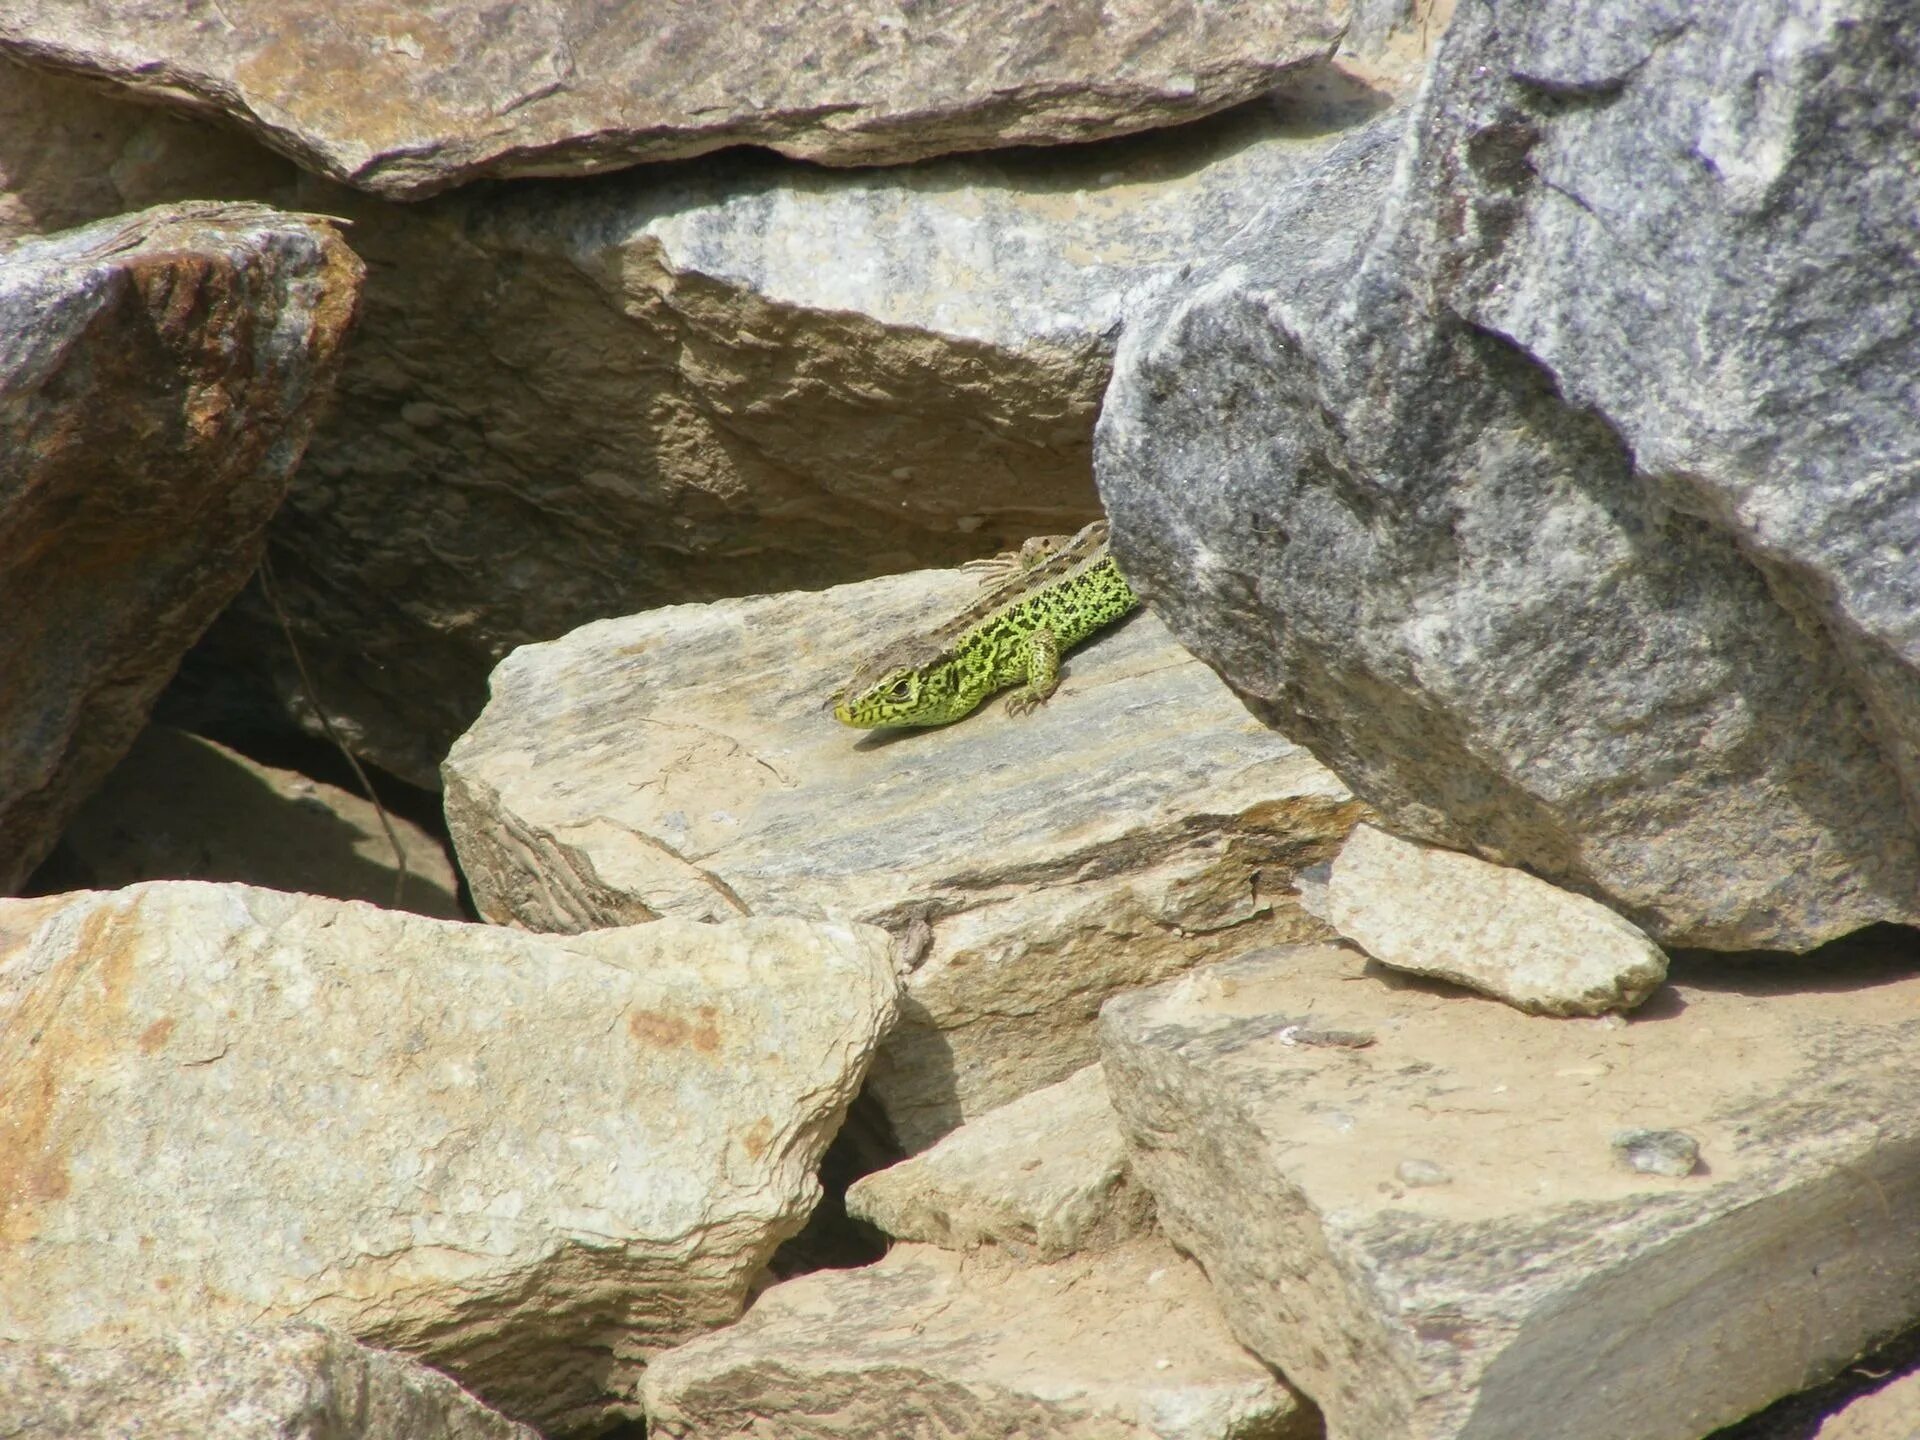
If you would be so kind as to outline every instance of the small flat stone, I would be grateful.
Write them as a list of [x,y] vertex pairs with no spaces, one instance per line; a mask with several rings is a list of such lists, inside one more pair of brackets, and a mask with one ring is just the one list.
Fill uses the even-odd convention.
[[1590,1015],[1636,1007],[1666,978],[1668,957],[1641,930],[1601,905],[1522,872],[1471,856],[1399,839],[1371,826],[1358,826],[1333,864],[1327,891],[1328,915],[1336,929],[1384,965],[1468,986],[1530,1012],[1554,1015]]
[[819,1272],[771,1288],[741,1323],[658,1357],[648,1369],[642,1391],[652,1435],[671,1440],[868,1440],[897,1436],[1010,1437],[1041,1440],[1308,1440],[1318,1432],[1309,1407],[1232,1339],[1199,1268],[1154,1236],[1105,1252],[1038,1266],[905,1244],[865,1270]]
[[1099,1066],[1094,1065],[971,1120],[921,1154],[857,1181],[846,1193],[847,1210],[893,1237],[962,1250],[995,1243],[1025,1258],[1049,1261],[1082,1251],[1110,1248],[1142,1232],[1151,1224],[1151,1199],[1134,1181]]
[[1610,1143],[1623,1164],[1640,1173],[1679,1178],[1693,1174],[1700,1164],[1700,1146],[1695,1138],[1681,1131],[1635,1128],[1616,1132]]

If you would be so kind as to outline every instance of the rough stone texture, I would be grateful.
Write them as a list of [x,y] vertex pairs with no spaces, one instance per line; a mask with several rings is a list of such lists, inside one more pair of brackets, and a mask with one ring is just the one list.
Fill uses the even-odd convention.
[[[568,185],[526,185],[403,208],[313,185],[302,206],[351,217],[353,242],[372,267],[366,309],[333,418],[318,434],[272,540],[281,593],[325,706],[362,752],[417,783],[432,785],[448,748],[482,708],[487,672],[517,644],[552,639],[587,621],[673,603],[823,586],[988,553],[1095,516],[1090,439],[1118,325],[1136,288],[1172,271],[1253,216],[1266,192],[1324,150],[1337,118],[1384,104],[1382,93],[1350,87],[1346,94],[1294,97],[1181,130],[1067,152],[960,159],[895,171],[823,173],[748,154]],[[305,716],[308,708],[272,612],[250,595],[220,624],[192,673],[202,709],[178,712],[191,729],[250,672],[252,704]]]
[[289,162],[243,136],[191,118],[126,100],[101,85],[0,60],[0,242],[61,230],[172,200],[268,200],[284,204],[297,171]]
[[960,608],[980,593],[972,576],[923,571],[822,591],[671,608],[583,627],[557,642],[520,648],[494,672],[491,702],[445,764],[447,817],[461,865],[484,917],[541,931],[576,931],[673,915],[706,921],[746,914],[848,915],[890,929],[910,975],[902,1020],[876,1062],[870,1085],[908,1149],[920,1149],[963,1120],[1072,1073],[1093,1059],[1093,1018],[1107,994],[1164,977],[1257,937],[1316,938],[1327,932],[1297,911],[1285,889],[1291,871],[1329,856],[1364,812],[1306,753],[1260,725],[1147,614],[1139,614],[1068,656],[1063,687],[1039,714],[1015,720],[996,702],[952,727],[892,737],[840,727],[823,704],[862,654]]
[[932,9],[901,5],[890,14],[836,3],[709,5],[690,0],[618,8],[573,0],[487,6],[361,0],[349,9],[307,0],[226,0],[213,18],[158,0],[16,0],[0,18],[0,52],[42,65],[108,78],[151,100],[225,114],[307,167],[389,197],[416,197],[485,175],[571,175],[752,143],[827,165],[891,164],[959,150],[1090,140],[1189,120],[1264,93],[1289,69],[1331,55],[1348,17],[1343,0],[1090,0],[1038,8],[1012,0],[960,0]]
[[1531,875],[1456,852],[1428,848],[1364,825],[1357,827],[1333,863],[1327,891],[1328,918],[1337,931],[1384,965],[1468,986],[1531,1012],[1552,1015],[1593,1015],[1636,1007],[1666,979],[1668,957],[1638,929],[1594,901],[1563,891]]
[[[394,906],[397,871],[393,849],[370,800],[299,773],[261,764],[213,741],[161,726],[150,726],[69,823],[51,859],[34,878],[39,889],[112,889],[156,878],[229,881]],[[407,877],[396,907],[448,919],[461,918],[452,859],[438,838],[390,810],[387,819],[407,861]]]
[[1198,1268],[1155,1238],[1102,1254],[1034,1268],[922,1246],[901,1246],[866,1270],[819,1272],[765,1292],[741,1324],[660,1356],[645,1376],[643,1393],[653,1435],[666,1440],[857,1440],[908,1435],[929,1440],[980,1440],[991,1435],[1056,1440],[1305,1440],[1316,1433],[1309,1408],[1232,1340]]
[[257,207],[207,204],[155,210],[0,249],[0,616],[0,891],[14,890],[53,844],[67,818],[132,742],[183,653],[249,576],[263,549],[264,533],[331,387],[356,304],[362,267],[329,225]]
[[1801,949],[1876,919],[1920,919],[1920,495],[1920,256],[1910,242],[1920,190],[1920,35],[1903,0],[1822,9],[1788,0],[1658,0],[1606,13],[1576,0],[1495,0],[1463,9],[1448,32],[1396,156],[1341,149],[1317,178],[1278,195],[1266,216],[1125,336],[1095,458],[1120,554],[1177,629],[1253,706],[1344,776],[1399,831],[1522,867],[1607,903],[1666,944]]
[[[1734,967],[1696,963],[1630,1021],[1546,1021],[1381,973],[1341,946],[1304,946],[1259,952],[1108,1003],[1102,1021],[1103,1064],[1139,1178],[1153,1192],[1165,1231],[1204,1265],[1238,1337],[1317,1401],[1336,1440],[1690,1440],[1822,1378],[1920,1315],[1920,1125],[1907,1098],[1920,1078],[1920,977],[1910,942],[1897,957]],[[1702,1142],[1703,1167],[1685,1180],[1639,1174],[1617,1163],[1609,1137],[1622,1128],[1681,1128]],[[1442,1161],[1451,1182],[1411,1187],[1395,1180],[1405,1160]]]
[[884,936],[863,927],[764,919],[718,927],[676,922],[556,940],[252,888],[177,881],[0,907],[0,1218],[0,1343],[106,1344],[128,1331],[302,1316],[444,1368],[505,1413],[547,1429],[585,1428],[625,1413],[620,1398],[650,1354],[738,1315],[751,1278],[818,1199],[814,1170],[898,1001]]
[[929,1242],[952,1250],[995,1244],[1022,1258],[1052,1261],[1079,1252],[1107,1249],[1151,1227],[1151,1198],[1134,1182],[1099,1066],[1091,1064],[1068,1079],[1032,1092],[961,1126],[920,1155],[862,1178],[846,1191],[846,1210],[895,1238]]
[[319,1326],[297,1325],[275,1330],[198,1331],[101,1348],[0,1345],[0,1440],[268,1440],[540,1440],[537,1433],[486,1408],[450,1379],[401,1356],[363,1346]]

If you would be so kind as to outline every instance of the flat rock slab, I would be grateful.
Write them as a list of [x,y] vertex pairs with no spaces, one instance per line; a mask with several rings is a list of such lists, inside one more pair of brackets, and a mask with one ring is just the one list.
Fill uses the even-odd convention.
[[66,826],[51,862],[34,877],[39,890],[113,889],[157,878],[227,881],[373,903],[451,919],[461,918],[452,859],[438,837],[390,810],[385,819],[406,860],[407,873],[396,897],[397,861],[375,805],[363,796],[292,771],[258,763],[217,742],[161,725],[151,725]]
[[1058,1440],[1305,1440],[1318,1432],[1310,1409],[1231,1338],[1199,1268],[1155,1238],[1106,1253],[1033,1268],[908,1244],[865,1270],[819,1272],[765,1291],[742,1323],[659,1357],[644,1380],[650,1434],[672,1440],[861,1440],[888,1435],[954,1440],[1003,1435]]
[[1110,0],[1039,8],[1006,0],[963,0],[931,9],[749,3],[716,7],[690,0],[618,8],[570,0],[484,6],[363,0],[347,9],[301,0],[228,0],[215,23],[160,0],[22,0],[0,22],[0,50],[24,61],[116,80],[147,99],[230,115],[265,142],[320,172],[393,198],[417,197],[481,176],[577,174],[750,143],[829,165],[893,163],[959,150],[1086,140],[1184,121],[1261,94],[1289,68],[1332,55],[1347,21],[1343,0]]
[[251,1440],[541,1440],[537,1432],[488,1409],[451,1379],[401,1355],[370,1348],[319,1326],[302,1324],[277,1329],[199,1330],[96,1348],[23,1345],[0,1346],[0,1438],[13,1440]]
[[1639,929],[1595,901],[1565,891],[1523,871],[1495,865],[1473,856],[1421,845],[1364,825],[1357,827],[1332,865],[1326,896],[1327,916],[1337,931],[1386,966],[1464,985],[1533,1013],[1568,1016],[1628,1010],[1641,1003],[1666,978],[1667,955]]
[[847,1212],[897,1239],[928,1242],[949,1249],[970,1249],[991,1243],[1020,1258],[1049,1261],[1122,1243],[1151,1228],[1152,1199],[1132,1178],[1125,1145],[1098,1066],[1092,1064],[1064,1081],[1046,1086],[968,1122],[919,1155],[859,1179],[846,1193]]
[[949,728],[888,736],[840,727],[823,704],[861,655],[976,598],[976,580],[956,572],[921,572],[817,592],[675,607],[584,627],[557,641],[520,648],[495,670],[488,708],[452,751],[444,768],[448,822],[477,905],[488,919],[541,931],[579,931],[670,916],[710,921],[743,915],[843,915],[889,928],[909,978],[903,1018],[876,1064],[870,1084],[907,1147],[917,1150],[964,1119],[1070,1074],[1093,1059],[1092,1019],[1107,994],[1164,977],[1262,934],[1301,939],[1325,933],[1291,902],[1286,877],[1332,852],[1363,813],[1327,771],[1255,720],[1147,614],[1138,614],[1068,657],[1062,689],[1037,715],[1014,719],[996,702]]
[[131,744],[182,655],[247,580],[265,548],[265,534],[336,375],[364,269],[329,224],[256,206],[202,204],[160,208],[0,249],[0,616],[0,893],[11,893],[53,845],[67,819]]
[[[1920,1315],[1920,1124],[1909,1101],[1920,1078],[1920,974],[1913,956],[1729,972],[1696,963],[1631,1019],[1549,1021],[1382,973],[1342,946],[1298,946],[1259,952],[1108,1003],[1101,1043],[1112,1099],[1166,1232],[1204,1265],[1238,1337],[1317,1401],[1336,1440],[1691,1440],[1819,1380]],[[1634,1128],[1682,1131],[1698,1143],[1704,1164],[1686,1179],[1647,1174],[1623,1164],[1612,1138]]]
[[584,1428],[613,1417],[646,1356],[738,1315],[751,1278],[819,1198],[814,1171],[898,1002],[884,935],[867,928],[768,918],[712,927],[678,921],[557,940],[245,887],[166,881],[115,892],[0,904],[0,1321],[0,1343],[93,1344],[195,1324],[307,1317],[446,1369],[503,1412],[544,1428]]

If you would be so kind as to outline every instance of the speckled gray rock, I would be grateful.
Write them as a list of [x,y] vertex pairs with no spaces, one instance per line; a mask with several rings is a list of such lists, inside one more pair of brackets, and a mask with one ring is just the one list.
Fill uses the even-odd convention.
[[1456,852],[1419,845],[1365,825],[1357,826],[1331,867],[1326,917],[1337,931],[1384,965],[1464,985],[1534,1013],[1567,1016],[1629,1010],[1643,1002],[1667,976],[1668,957],[1639,929],[1590,899],[1569,893],[1528,874]]
[[863,1440],[900,1436],[969,1440],[1003,1436],[1032,1440],[1307,1440],[1318,1433],[1311,1409],[1233,1341],[1199,1269],[1156,1237],[1103,1253],[1036,1267],[916,1245],[898,1246],[873,1267],[808,1275],[765,1291],[742,1323],[658,1357],[643,1381],[650,1434],[668,1440]]
[[732,144],[761,144],[813,162],[868,165],[1006,145],[1080,141],[1188,120],[1263,93],[1289,68],[1330,55],[1348,12],[1343,0],[1096,0],[1037,8],[1014,0],[963,0],[927,10],[903,5],[884,11],[837,3],[708,5],[686,0],[623,8],[560,0],[493,6],[367,0],[345,13],[313,0],[227,0],[215,23],[160,0],[16,0],[0,18],[0,50],[31,62],[114,79],[152,101],[223,112],[305,165],[391,197],[419,196],[482,175],[577,175],[642,160],[694,156]]
[[650,1354],[735,1318],[773,1247],[801,1226],[820,1194],[814,1172],[899,1001],[884,935],[865,927],[766,918],[716,926],[677,922],[556,939],[239,886],[178,882],[0,905],[0,1299],[0,1343],[108,1345],[127,1333],[305,1317],[436,1365],[510,1416],[547,1429],[588,1429],[628,1413],[623,1397]]
[[0,248],[0,617],[0,893],[11,893],[52,846],[67,818],[132,743],[186,649],[246,581],[266,546],[266,531],[333,383],[357,304],[363,267],[330,225],[255,205],[166,207]]
[[1102,999],[1263,939],[1319,938],[1328,932],[1296,908],[1286,885],[1292,870],[1330,856],[1364,812],[1322,766],[1258,722],[1147,613],[1138,614],[1068,655],[1062,688],[1038,714],[1012,718],[997,701],[952,727],[888,736],[843,728],[823,705],[861,656],[978,598],[971,575],[921,572],[827,590],[676,607],[583,627],[558,641],[518,649],[494,673],[489,706],[447,757],[447,819],[476,903],[487,918],[543,931],[576,931],[669,915],[705,920],[752,914],[845,915],[889,929],[908,977],[902,1019],[875,1062],[869,1086],[910,1151],[921,1148],[964,1120],[1073,1073],[1094,1059],[1093,1020]]
[[[1101,1018],[1103,1065],[1138,1177],[1153,1193],[1164,1230],[1205,1267],[1237,1336],[1319,1404],[1333,1440],[1692,1440],[1830,1374],[1920,1315],[1920,1121],[1904,1099],[1920,1081],[1920,981],[1909,953],[1752,969],[1732,980],[1705,963],[1674,980],[1659,1018],[1547,1021],[1380,973],[1347,948],[1315,945],[1251,954],[1109,1002]],[[1707,1162],[1687,1177],[1641,1173],[1620,1163],[1611,1138],[1622,1128],[1685,1130]],[[1310,1031],[1369,1033],[1366,1047],[1299,1044]],[[1399,1174],[1406,1161],[1444,1164],[1447,1184],[1416,1183]]]
[[1311,748],[1402,832],[1524,868],[1605,902],[1666,944],[1800,949],[1877,919],[1920,920],[1920,496],[1920,264],[1910,240],[1920,193],[1920,44],[1905,0],[1820,10],[1787,0],[1658,0],[1601,13],[1577,0],[1497,0],[1464,8],[1446,37],[1397,155],[1337,153],[1318,179],[1278,194],[1269,213],[1126,335],[1102,419],[1096,462],[1120,554],[1186,641],[1274,723]]
[[95,1348],[0,1344],[0,1440],[295,1440],[541,1440],[537,1432],[491,1411],[447,1377],[404,1357],[361,1345],[316,1325],[294,1325],[279,1329],[192,1331]]
[[1098,1064],[1089,1066],[1061,1082],[1044,1087],[970,1121],[921,1154],[860,1179],[846,1191],[847,1211],[897,1239],[923,1241],[954,1250],[995,1244],[1020,1257],[1049,1262],[1079,1252],[1110,1248],[1147,1230],[1151,1224],[1151,1198],[1135,1183]]

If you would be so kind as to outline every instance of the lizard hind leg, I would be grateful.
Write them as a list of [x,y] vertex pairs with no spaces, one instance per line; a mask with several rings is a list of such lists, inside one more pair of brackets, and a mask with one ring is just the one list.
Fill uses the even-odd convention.
[[1056,535],[1029,538],[1018,550],[1003,551],[992,557],[966,561],[960,567],[963,572],[976,575],[982,587],[992,589],[1025,574],[1058,552],[1072,540],[1071,536]]
[[1058,688],[1060,673],[1060,648],[1053,630],[1043,627],[1028,634],[1022,644],[1022,651],[1026,666],[1026,682],[1008,697],[1006,708],[1010,715],[1024,716],[1045,703]]

